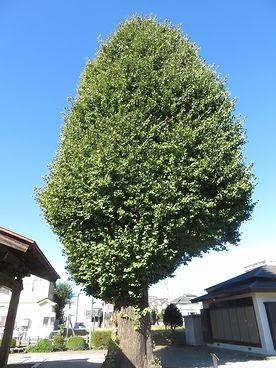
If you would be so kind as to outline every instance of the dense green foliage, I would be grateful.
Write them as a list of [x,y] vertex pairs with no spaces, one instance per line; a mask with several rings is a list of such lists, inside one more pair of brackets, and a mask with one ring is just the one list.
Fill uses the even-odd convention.
[[159,319],[159,314],[157,309],[156,308],[152,308],[150,314],[150,316],[151,324],[154,325],[157,323],[158,323]]
[[103,330],[105,329],[100,329],[92,332],[92,347],[95,349],[107,349],[111,338],[111,332],[113,332],[109,329]]
[[83,350],[87,349],[87,345],[83,337],[79,336],[71,336],[67,341],[66,345],[67,349],[72,350]]
[[[14,338],[12,338],[10,348],[15,348],[16,346],[16,339]],[[2,340],[0,337],[0,347],[2,343]]]
[[174,304],[170,304],[166,307],[163,318],[163,322],[165,326],[170,326],[171,330],[176,330],[174,329],[178,326],[183,326],[183,318],[180,311],[176,305]]
[[53,343],[53,350],[56,351],[61,351],[66,350],[66,346],[64,337],[60,335],[54,335],[52,345]]
[[67,302],[69,302],[73,295],[73,290],[71,284],[67,282],[60,282],[56,284],[54,292],[53,299],[56,304],[55,308],[56,318],[58,324],[63,324],[64,320],[64,313],[63,315],[64,308]]
[[53,350],[53,348],[52,341],[48,339],[41,339],[35,344],[29,345],[26,350],[28,352],[52,352]]
[[253,185],[250,167],[246,167],[243,156],[244,134],[241,122],[233,113],[234,103],[224,84],[212,67],[206,65],[199,55],[197,47],[181,34],[180,30],[150,18],[135,17],[123,23],[107,41],[103,42],[95,59],[88,62],[82,76],[76,97],[67,113],[58,152],[50,167],[50,171],[45,180],[45,186],[38,193],[38,199],[45,217],[64,246],[68,261],[68,269],[76,281],[84,285],[88,292],[107,301],[120,304],[138,304],[144,290],[161,279],[171,274],[181,263],[185,263],[204,252],[225,249],[228,243],[237,244],[239,240],[239,228],[241,223],[249,218],[252,210],[251,194]]
[[14,338],[12,338],[10,347],[13,348],[17,347],[16,346],[16,339]]

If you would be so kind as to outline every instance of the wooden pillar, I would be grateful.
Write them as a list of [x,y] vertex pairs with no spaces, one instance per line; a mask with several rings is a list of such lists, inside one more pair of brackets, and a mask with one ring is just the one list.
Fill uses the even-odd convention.
[[21,280],[16,280],[19,286],[12,289],[12,293],[10,301],[8,313],[5,325],[4,333],[0,350],[0,368],[5,368],[7,364],[10,348],[11,342],[13,335],[14,325],[15,323],[17,310],[19,301],[20,295],[22,288],[22,280],[20,279]]

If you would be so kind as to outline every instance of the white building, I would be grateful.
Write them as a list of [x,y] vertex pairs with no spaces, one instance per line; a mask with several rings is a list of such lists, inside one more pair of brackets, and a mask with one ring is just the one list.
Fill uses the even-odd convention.
[[193,294],[186,293],[170,301],[171,304],[175,304],[180,311],[183,317],[189,315],[191,315],[200,314],[200,310],[202,307],[202,303],[200,302],[196,303],[192,303],[191,300],[197,297]]
[[94,298],[85,294],[84,292],[80,292],[75,294],[68,304],[66,306],[64,312],[65,318],[70,320],[71,326],[67,327],[82,328],[90,328],[93,321],[92,316],[96,317],[95,318],[95,327],[99,326],[99,320],[102,327],[107,327],[108,325],[105,320],[109,319],[113,311],[113,305],[104,303],[102,300]]
[[[54,287],[53,283],[35,276],[25,277],[23,281],[23,289],[21,293],[17,313],[14,331],[14,337],[25,339],[44,338],[49,336],[50,332],[54,329],[55,315],[55,304],[53,301],[53,295]],[[10,291],[2,287],[0,290],[0,337],[3,333],[10,299]]]

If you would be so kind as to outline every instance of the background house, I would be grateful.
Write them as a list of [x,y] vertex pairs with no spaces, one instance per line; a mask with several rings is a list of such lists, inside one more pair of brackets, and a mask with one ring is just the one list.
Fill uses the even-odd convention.
[[197,296],[193,294],[188,293],[180,296],[170,301],[170,303],[172,303],[176,305],[180,311],[183,317],[188,315],[192,315],[199,314],[202,307],[202,302],[192,303],[191,300],[196,298]]
[[[40,338],[48,337],[50,333],[54,328],[55,316],[55,304],[53,301],[53,295],[54,287],[53,283],[41,278],[34,276],[24,278],[23,283],[23,289],[21,293],[17,313],[14,331],[14,337],[25,339],[31,338],[31,339],[39,337]],[[0,292],[0,337],[3,333],[10,299],[10,290],[1,287]]]
[[106,303],[99,299],[87,295],[83,292],[79,292],[73,296],[69,303],[66,304],[64,312],[64,315],[67,321],[68,327],[80,328],[84,328],[89,329],[94,321],[94,327],[108,327],[111,316],[113,312],[113,305]]

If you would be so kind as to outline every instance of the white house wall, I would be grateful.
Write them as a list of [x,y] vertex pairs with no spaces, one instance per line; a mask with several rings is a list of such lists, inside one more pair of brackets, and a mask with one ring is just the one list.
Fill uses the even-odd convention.
[[262,343],[262,346],[266,347],[265,348],[265,354],[270,355],[275,355],[276,353],[273,343],[270,330],[269,324],[265,307],[265,302],[276,302],[276,294],[274,293],[255,293],[257,294],[253,294],[253,299],[255,310],[256,316],[258,323],[260,335]]
[[[37,337],[41,338],[48,337],[50,333],[54,328],[54,322],[55,318],[54,305],[52,301],[53,292],[54,288],[52,283],[34,276],[24,278],[23,283],[23,289],[21,293],[17,313],[14,334],[15,337],[37,338]],[[10,293],[6,293],[0,292],[0,314],[6,315],[8,309],[10,298]],[[48,325],[45,325],[46,321]]]

